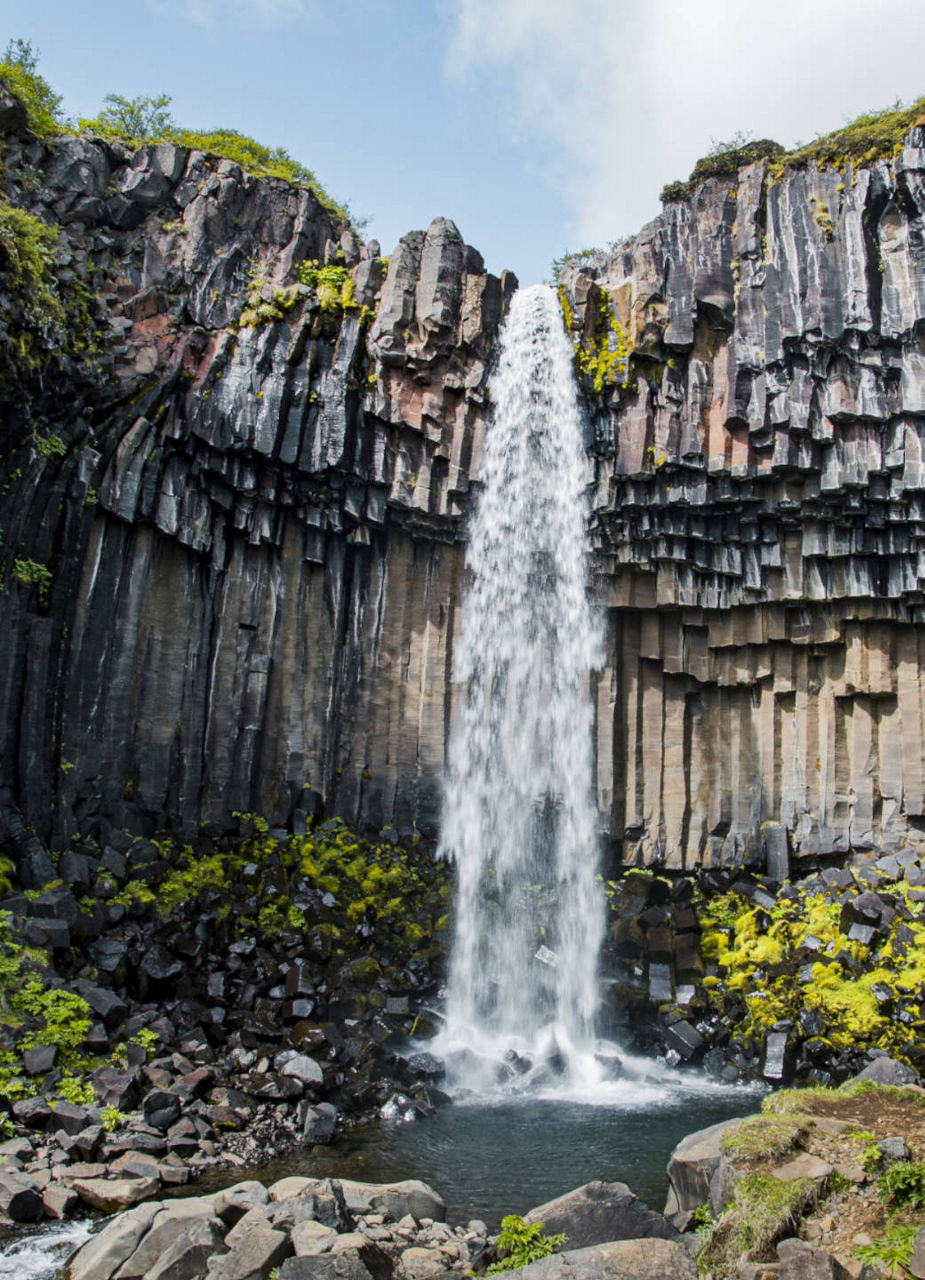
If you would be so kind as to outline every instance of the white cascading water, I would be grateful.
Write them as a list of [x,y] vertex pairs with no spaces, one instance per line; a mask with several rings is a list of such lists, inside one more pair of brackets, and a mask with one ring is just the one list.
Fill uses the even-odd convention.
[[554,290],[541,284],[515,293],[502,335],[499,366],[489,385],[494,414],[487,435],[483,485],[470,527],[467,567],[470,576],[454,663],[461,694],[450,743],[441,850],[457,864],[458,886],[445,1027],[440,1046],[455,1084],[480,1085],[478,1066],[522,1076],[523,1085],[548,1086],[553,1076],[572,1085],[591,1084],[601,1071],[594,1055],[598,957],[606,912],[598,874],[598,846],[593,798],[591,673],[601,656],[600,624],[587,599],[586,523],[589,470],[572,367],[572,351]]

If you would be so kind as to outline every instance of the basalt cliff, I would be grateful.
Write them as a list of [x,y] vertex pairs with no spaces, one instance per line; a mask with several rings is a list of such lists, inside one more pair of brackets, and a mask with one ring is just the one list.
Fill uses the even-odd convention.
[[[240,810],[297,829],[310,812],[340,815],[359,828],[436,831],[447,731],[453,711],[452,653],[463,598],[466,521],[491,414],[487,383],[513,276],[494,277],[447,219],[405,236],[387,260],[333,218],[309,191],[249,175],[229,161],[163,143],[136,148],[86,135],[38,141],[9,100],[1,111],[7,201],[54,228],[57,290],[72,306],[64,328],[40,324],[8,261],[0,276],[2,658],[0,662],[0,761],[6,824],[22,819],[53,845],[113,827],[222,828]],[[896,156],[862,165],[770,173],[767,160],[703,182],[617,251],[568,260],[558,282],[587,404],[593,593],[608,616],[607,662],[596,683],[596,782],[601,831],[617,859],[678,868],[770,862],[779,878],[788,859],[925,844],[925,701],[920,673],[925,401],[925,131],[913,128]]]

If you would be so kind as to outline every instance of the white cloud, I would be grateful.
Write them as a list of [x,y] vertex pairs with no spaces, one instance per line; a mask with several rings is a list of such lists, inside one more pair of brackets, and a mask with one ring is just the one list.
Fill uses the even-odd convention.
[[564,192],[572,211],[571,247],[603,242],[636,229],[658,209],[658,192],[665,182],[684,177],[712,142],[743,130],[789,144],[832,129],[864,110],[925,93],[920,51],[925,45],[925,7],[920,0],[892,0],[887,30],[870,0],[779,0],[762,10],[745,0],[715,0],[709,8],[676,0],[453,0],[454,24],[447,60],[449,74],[467,85],[489,79],[493,94],[508,102],[517,125],[543,146],[539,167],[549,184]]

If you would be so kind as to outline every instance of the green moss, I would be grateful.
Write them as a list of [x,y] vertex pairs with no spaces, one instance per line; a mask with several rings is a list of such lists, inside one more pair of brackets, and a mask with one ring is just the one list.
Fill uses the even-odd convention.
[[618,386],[626,388],[629,383],[630,344],[625,330],[616,317],[608,293],[602,289],[593,317],[590,337],[583,334],[576,337],[576,317],[564,287],[559,287],[558,295],[566,327],[573,341],[576,372],[587,391],[601,401]]
[[[96,327],[90,313],[90,296],[85,286],[74,277],[65,289],[59,280],[57,262],[58,229],[0,197],[0,290],[6,296],[8,310],[6,342],[8,371],[0,374],[0,394],[9,394],[24,378],[43,373],[47,368],[92,355],[98,346]],[[41,458],[62,452],[63,444],[57,436],[33,437],[33,442]]]
[[[719,972],[705,981],[704,989],[711,1006],[723,1016],[732,1004],[744,1005],[746,1017],[736,1016],[733,1034],[737,1041],[754,1050],[760,1049],[765,1034],[778,1020],[797,1020],[804,1010],[817,1010],[824,1018],[823,1039],[836,1050],[861,1051],[872,1046],[902,1058],[914,1030],[894,1018],[875,996],[873,988],[882,986],[894,993],[895,1001],[913,999],[925,982],[925,926],[914,918],[920,905],[908,899],[909,921],[897,915],[887,936],[870,948],[840,933],[841,906],[820,895],[800,891],[792,900],[780,902],[769,912],[754,908],[748,899],[729,894],[701,904],[702,957]],[[807,962],[801,946],[808,937],[814,938],[815,957],[811,982],[794,982],[796,969]],[[899,925],[913,934],[913,942],[896,943]],[[895,892],[901,896],[908,892],[900,885]]]
[[18,558],[13,562],[12,575],[17,581],[26,585],[35,585],[38,590],[39,603],[44,607],[47,603],[48,593],[52,580],[52,574],[48,567],[27,558]]
[[348,269],[341,265],[332,264],[325,266],[318,261],[308,259],[299,264],[296,273],[297,281],[317,291],[320,308],[323,313],[332,314],[342,311],[359,309],[359,304],[355,297],[353,278]]
[[792,1150],[808,1134],[809,1124],[806,1116],[790,1114],[776,1115],[772,1113],[749,1117],[724,1133],[721,1142],[722,1149],[729,1154],[748,1159],[762,1158],[775,1159]]
[[698,1260],[698,1267],[711,1270],[717,1276],[731,1275],[742,1260],[759,1260],[770,1251],[777,1241],[792,1232],[797,1222],[815,1202],[818,1190],[812,1180],[781,1181],[765,1173],[754,1173],[746,1176],[737,1183],[732,1204],[718,1221]]

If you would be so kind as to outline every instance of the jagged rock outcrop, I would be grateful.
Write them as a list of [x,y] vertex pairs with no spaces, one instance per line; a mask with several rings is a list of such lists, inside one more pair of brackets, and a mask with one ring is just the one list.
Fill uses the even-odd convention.
[[449,637],[461,570],[459,520],[484,431],[486,370],[505,301],[517,281],[492,277],[446,218],[404,238],[388,263],[333,220],[311,193],[278,180],[257,180],[230,162],[162,143],[138,149],[92,137],[65,137],[45,144],[22,132],[4,140],[8,199],[57,227],[61,291],[74,282],[96,301],[87,351],[31,378],[8,378],[3,440],[2,553],[5,622],[0,683],[0,744],[7,795],[44,837],[58,843],[102,820],[196,828],[208,820],[226,824],[230,810],[254,810],[282,823],[321,804],[363,826],[434,827],[443,757]]
[[598,695],[598,794],[624,857],[673,867],[761,860],[783,823],[798,856],[920,845],[925,818],[922,657],[923,441],[925,437],[925,129],[914,128],[895,157],[864,168],[807,169],[770,178],[765,160],[704,183],[614,253],[572,259],[561,276],[566,307],[593,407],[595,474],[593,527],[598,595],[610,618],[609,657]]

